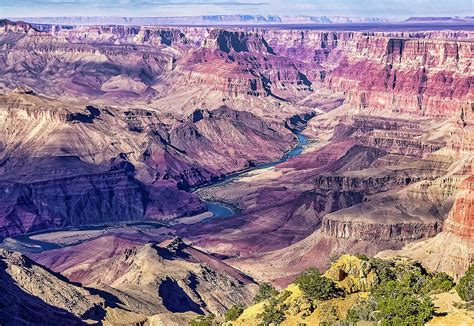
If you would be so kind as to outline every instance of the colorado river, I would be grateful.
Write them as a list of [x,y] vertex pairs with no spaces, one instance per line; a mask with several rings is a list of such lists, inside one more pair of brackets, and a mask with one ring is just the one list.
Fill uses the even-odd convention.
[[232,173],[217,181],[213,183],[193,190],[193,192],[197,191],[200,189],[205,188],[210,186],[221,185],[240,177],[250,172],[275,166],[301,154],[303,152],[304,148],[308,143],[307,137],[301,134],[297,134],[298,141],[297,145],[287,152],[278,160],[272,162],[260,164],[242,171]]
[[[301,154],[308,143],[307,137],[301,134],[297,135],[298,140],[298,144],[289,151],[284,154],[281,159],[268,163],[261,164],[243,171],[233,173],[214,183],[208,186],[222,185],[245,175],[249,173],[257,170],[269,168],[275,166]],[[214,215],[206,220],[208,221],[216,218],[225,217],[230,217],[234,215],[235,211],[228,205],[223,204],[216,202],[209,201],[205,201],[207,207],[209,212],[210,212]]]
[[[165,223],[146,221],[138,222],[123,222],[111,224],[92,225],[77,227],[68,227],[60,229],[42,231],[20,235],[5,239],[0,247],[6,247],[20,251],[27,250],[31,252],[39,252],[53,249],[62,248],[58,244],[30,238],[35,235],[60,231],[91,230],[101,230],[107,228],[130,226],[140,226],[161,227],[166,226]],[[221,185],[245,175],[246,174],[261,169],[265,169],[287,161],[292,158],[301,154],[304,148],[308,143],[307,137],[298,133],[298,144],[289,151],[283,155],[281,159],[273,162],[261,164],[243,171],[237,172],[229,175],[209,186]],[[204,219],[206,223],[212,222],[212,219],[230,217],[235,215],[235,210],[228,205],[222,203],[210,201],[204,201],[207,207],[208,211],[212,213],[211,217]]]

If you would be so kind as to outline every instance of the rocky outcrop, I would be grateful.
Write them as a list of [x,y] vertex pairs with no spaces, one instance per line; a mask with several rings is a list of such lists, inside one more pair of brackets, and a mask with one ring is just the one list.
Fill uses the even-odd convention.
[[156,179],[175,180],[180,188],[187,189],[200,186],[220,178],[229,173],[244,169],[257,164],[278,159],[295,143],[294,136],[287,130],[277,125],[270,124],[248,112],[237,111],[225,106],[212,111],[204,110],[196,110],[182,123],[178,124],[169,131],[165,143],[169,148],[164,148],[153,145],[146,150],[143,157],[145,163],[154,170]]
[[105,314],[104,305],[104,300],[98,296],[92,294],[86,290],[70,283],[62,277],[47,270],[21,254],[0,249],[0,296],[1,300],[0,311],[0,323],[7,325],[17,325],[24,324],[47,325],[52,322],[73,325],[82,325],[84,320],[99,322]]
[[326,277],[335,281],[338,287],[344,290],[345,293],[368,292],[378,283],[379,279],[375,269],[368,260],[364,260],[355,256],[345,254],[337,259],[324,274]]
[[[277,126],[270,125],[249,112],[235,111],[225,106],[210,112],[197,111],[193,113],[188,122],[180,125],[170,131],[170,141],[177,150],[193,158],[198,165],[206,170],[211,171],[214,176],[222,176],[227,173],[239,170],[261,163],[278,159],[282,153],[289,149],[288,144],[294,143],[294,138],[288,130],[281,129]],[[228,156],[223,161],[223,155]]]
[[427,132],[422,128],[429,120],[420,120],[416,121],[408,119],[403,119],[361,115],[355,115],[350,117],[342,117],[339,123],[336,125],[332,139],[334,141],[340,141],[349,137],[357,142],[366,146],[382,149],[389,153],[396,154],[422,157],[438,150],[447,144],[442,140],[432,141],[427,141],[423,135]]
[[423,238],[431,237],[440,232],[442,228],[439,221],[420,223],[401,222],[396,224],[394,223],[372,223],[368,221],[341,221],[327,216],[322,223],[322,229],[324,233],[337,238],[350,238],[365,241],[386,241],[401,242],[411,240],[411,241]]

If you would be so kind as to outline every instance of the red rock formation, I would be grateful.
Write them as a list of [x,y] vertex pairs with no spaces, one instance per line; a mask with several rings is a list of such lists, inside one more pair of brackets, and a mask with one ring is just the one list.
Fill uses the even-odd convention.
[[458,192],[452,209],[448,217],[445,222],[444,231],[450,232],[462,237],[472,240],[474,239],[474,188],[473,161],[472,154],[474,151],[474,103],[469,103],[460,107],[460,113],[457,128],[453,128],[450,135],[448,146],[460,155],[467,156],[468,158],[458,172],[462,176],[469,176],[463,180],[458,187]]
[[[279,99],[291,100],[303,97],[319,87],[331,92],[344,92],[350,104],[364,111],[376,110],[420,116],[450,116],[464,101],[474,99],[469,87],[473,80],[469,73],[469,63],[472,59],[472,44],[468,41],[470,33],[441,32],[325,32],[310,30],[289,30],[254,28],[238,29],[134,27],[130,26],[90,26],[56,30],[50,33],[36,31],[14,40],[9,39],[10,51],[23,60],[30,69],[23,70],[17,63],[4,79],[13,74],[24,76],[64,70],[64,76],[59,84],[49,84],[50,76],[41,82],[48,83],[49,90],[63,88],[76,93],[88,93],[93,96],[124,97],[137,96],[134,91],[117,92],[101,86],[110,78],[119,74],[121,67],[134,71],[131,75],[150,87],[160,80],[168,80],[176,87],[205,85],[230,97],[243,96],[269,96]],[[70,54],[93,58],[103,57],[108,64],[98,63],[94,70],[96,78],[90,75],[87,65],[78,65],[73,73],[66,67],[55,67],[54,57],[62,57],[64,64],[74,63]],[[31,26],[8,23],[3,26],[5,35],[13,28],[26,32],[32,30]],[[159,95],[150,88],[144,94],[153,98]],[[46,90],[45,86],[38,83],[34,87]],[[13,64],[7,60],[4,69]],[[173,48],[172,54],[166,48]]]
[[461,183],[460,190],[458,194],[453,207],[444,225],[444,231],[450,232],[462,237],[474,239],[474,176],[470,176]]

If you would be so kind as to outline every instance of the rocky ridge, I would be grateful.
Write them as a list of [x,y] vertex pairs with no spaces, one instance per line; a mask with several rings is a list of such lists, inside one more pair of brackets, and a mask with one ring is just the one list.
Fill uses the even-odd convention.
[[[130,319],[137,318],[136,322],[144,318],[158,314],[181,313],[204,313],[212,312],[221,316],[231,305],[248,301],[255,290],[255,284],[252,279],[219,259],[184,243],[181,239],[177,238],[157,244],[146,244],[111,235],[105,235],[89,242],[61,249],[54,250],[34,255],[35,260],[66,276],[71,281],[112,294],[116,303],[110,302],[106,320],[112,323],[120,314]],[[109,251],[104,243],[113,243],[115,250]],[[128,315],[123,309],[134,312]],[[120,310],[115,312],[114,307]]]
[[7,324],[25,324],[48,325],[53,320],[58,323],[63,323],[73,325],[82,325],[84,320],[98,321],[104,316],[104,300],[99,297],[80,287],[73,285],[62,277],[49,271],[20,254],[0,249],[0,262],[1,266],[0,285],[1,291],[0,322]]

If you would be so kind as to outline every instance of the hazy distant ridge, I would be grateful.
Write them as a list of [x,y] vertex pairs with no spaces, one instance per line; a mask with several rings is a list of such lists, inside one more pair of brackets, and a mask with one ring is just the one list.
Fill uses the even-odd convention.
[[78,24],[91,25],[111,24],[130,25],[158,25],[162,24],[167,25],[229,25],[236,24],[240,25],[245,24],[308,24],[321,23],[328,24],[335,23],[339,24],[344,23],[365,23],[388,22],[392,20],[382,18],[372,17],[366,18],[346,16],[282,16],[272,15],[268,16],[258,15],[211,15],[207,16],[168,17],[64,17],[13,17],[9,19],[18,20],[42,24],[70,24],[74,25]]

